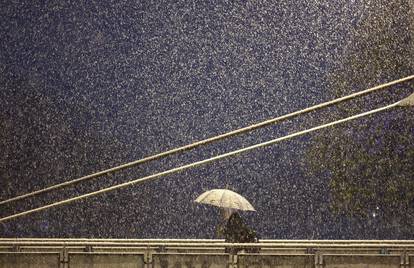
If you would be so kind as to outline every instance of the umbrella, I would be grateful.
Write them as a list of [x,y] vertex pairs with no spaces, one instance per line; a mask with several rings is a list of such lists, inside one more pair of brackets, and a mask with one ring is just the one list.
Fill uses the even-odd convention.
[[409,96],[400,101],[399,104],[401,106],[414,106],[414,93]]
[[213,189],[202,194],[194,201],[196,202],[211,205],[224,208],[228,208],[247,211],[255,211],[254,207],[242,196],[237,193],[227,189]]

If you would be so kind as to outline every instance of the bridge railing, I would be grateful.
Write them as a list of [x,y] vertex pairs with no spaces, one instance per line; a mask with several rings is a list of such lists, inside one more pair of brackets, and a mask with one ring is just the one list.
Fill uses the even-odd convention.
[[[236,244],[226,243],[222,240],[174,239],[20,239],[2,238],[0,242],[0,267],[67,268],[99,267],[106,268],[118,267],[125,268],[192,267],[208,267],[212,268],[221,267],[310,267],[315,268],[346,267],[355,268],[378,267],[382,268],[395,267],[403,268],[414,267],[414,241],[404,240],[264,240],[259,243],[243,244]],[[242,250],[235,254],[226,253],[225,248],[259,248],[259,253],[248,253]]]

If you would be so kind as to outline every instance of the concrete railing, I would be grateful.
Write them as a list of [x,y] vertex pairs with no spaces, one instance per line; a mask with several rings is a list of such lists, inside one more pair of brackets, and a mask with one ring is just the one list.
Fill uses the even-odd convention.
[[[414,241],[399,241],[391,240],[387,241],[361,240],[263,240],[259,243],[249,244],[230,244],[220,240],[142,239],[0,239],[0,268],[21,268],[81,268],[85,267],[92,268],[112,268],[118,267],[122,268],[143,267],[153,268],[164,267],[212,268],[221,267],[293,267],[336,268],[343,267],[358,268],[377,267],[381,268],[396,267],[403,268],[414,267]],[[225,249],[230,247],[244,248],[260,248],[259,253],[246,253],[242,251],[236,254],[225,253]]]

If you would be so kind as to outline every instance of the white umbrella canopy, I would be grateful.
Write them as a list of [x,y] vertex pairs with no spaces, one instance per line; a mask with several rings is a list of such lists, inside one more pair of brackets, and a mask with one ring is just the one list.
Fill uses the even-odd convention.
[[402,106],[414,106],[414,93],[411,94],[411,95],[405,98],[399,102],[399,105]]
[[239,194],[233,191],[226,189],[215,189],[202,193],[195,201],[195,202],[212,205],[223,208],[228,208],[246,211],[255,211],[254,207],[250,203],[249,201]]

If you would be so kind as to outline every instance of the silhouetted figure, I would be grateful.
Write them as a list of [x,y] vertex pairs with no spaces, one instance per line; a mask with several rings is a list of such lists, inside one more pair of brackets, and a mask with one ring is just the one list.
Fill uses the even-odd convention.
[[[219,231],[225,239],[225,242],[232,243],[252,243],[259,242],[255,231],[247,226],[244,222],[240,215],[234,211],[228,210],[224,212],[224,218],[227,219],[226,224],[219,229]],[[227,249],[226,247],[225,252],[235,254],[239,251],[243,250],[243,249],[247,252],[251,253],[255,253],[259,252],[259,248],[236,248],[232,247]]]

